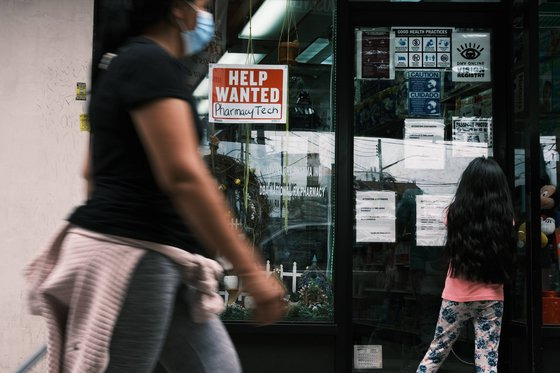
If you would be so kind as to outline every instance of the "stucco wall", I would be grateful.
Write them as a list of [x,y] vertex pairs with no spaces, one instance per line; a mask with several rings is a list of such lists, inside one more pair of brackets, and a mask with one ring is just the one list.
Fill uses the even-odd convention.
[[[46,335],[42,320],[28,315],[25,301],[22,268],[37,252],[75,204],[83,199],[83,187],[79,174],[87,142],[87,132],[80,132],[79,116],[85,109],[83,102],[75,100],[76,82],[88,82],[90,57],[92,52],[93,0],[0,0],[0,266],[0,372],[12,372],[31,354],[45,342]],[[33,371],[45,371],[39,366]]]

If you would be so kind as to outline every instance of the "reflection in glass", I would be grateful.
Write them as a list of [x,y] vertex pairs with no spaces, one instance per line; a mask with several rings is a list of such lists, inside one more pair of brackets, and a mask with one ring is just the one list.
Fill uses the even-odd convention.
[[[234,3],[226,0],[213,0],[216,22],[216,37],[212,45],[204,52],[187,61],[190,73],[189,80],[193,87],[201,120],[207,124],[206,139],[202,149],[208,167],[217,180],[231,207],[231,223],[243,230],[267,262],[267,270],[271,276],[277,276],[284,285],[290,301],[290,311],[285,320],[292,321],[320,322],[333,321],[333,212],[334,154],[335,144],[331,105],[333,88],[332,42],[333,2],[322,2],[319,7],[313,1],[271,0],[243,4],[236,10],[227,8]],[[288,74],[288,120],[287,124],[269,123],[208,123],[208,96],[210,88],[207,73],[208,63],[277,65],[290,63]],[[225,320],[248,320],[253,302],[243,291],[243,286],[225,264],[226,276],[220,292],[227,307],[221,317]],[[288,51],[294,54],[289,60],[283,54],[288,53],[279,46],[287,39],[293,41],[297,38],[297,48]]]
[[[353,253],[353,315],[354,345],[381,345],[383,349],[383,372],[414,372],[432,339],[439,311],[448,264],[443,255],[446,228],[444,223],[445,211],[453,196],[460,176],[471,160],[479,156],[493,156],[492,83],[484,81],[462,81],[442,59],[440,68],[424,69],[398,66],[415,63],[409,60],[415,38],[384,28],[356,29],[358,56],[354,98],[354,148],[355,234]],[[465,328],[454,347],[454,352],[465,360],[472,361],[473,338],[471,326]],[[489,39],[488,30],[440,30],[442,42],[475,33]],[[381,52],[385,52],[388,37],[395,37],[395,50],[394,71]],[[471,372],[472,367],[450,357],[443,367],[456,372]],[[425,37],[417,46],[425,48],[450,48],[433,37]],[[428,45],[432,39],[437,42]]]
[[558,183],[558,163],[560,159],[558,151],[558,146],[560,137],[560,94],[557,90],[560,86],[560,15],[560,7],[558,3],[547,1],[541,1],[539,9],[539,111],[540,143],[540,170],[539,174],[541,203],[541,230],[543,238],[541,255],[542,281],[542,296],[543,324],[560,325],[560,253],[558,249],[560,242],[560,220]]

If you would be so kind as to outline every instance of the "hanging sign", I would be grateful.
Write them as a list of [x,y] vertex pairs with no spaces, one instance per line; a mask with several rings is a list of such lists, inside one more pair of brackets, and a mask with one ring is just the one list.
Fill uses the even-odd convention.
[[452,41],[451,36],[454,29],[448,28],[394,28],[392,39],[394,43],[394,66],[397,68],[447,68],[451,66],[451,47]]
[[441,71],[413,70],[411,71],[407,71],[408,85],[408,110],[410,115],[427,116],[439,116],[441,113],[441,107],[440,103],[441,99]]
[[394,79],[394,69],[391,57],[393,53],[391,49],[392,45],[390,41],[390,34],[386,32],[369,31],[359,30],[356,33],[356,50],[358,54],[356,60],[357,64],[356,69],[358,79]]
[[356,191],[356,242],[395,242],[396,235],[395,222],[395,209],[396,201],[395,192],[389,191]]
[[453,33],[453,51],[452,56],[453,60],[452,75],[452,81],[461,82],[491,82],[491,62],[490,33],[479,32],[477,33]]
[[287,80],[288,70],[286,65],[225,65],[211,64],[209,74],[210,87],[209,102],[209,121],[223,123],[260,123],[265,122],[286,123],[287,105]]
[[446,234],[447,230],[444,223],[445,219],[446,210],[452,200],[453,196],[449,195],[419,195],[416,199],[416,242],[417,246],[441,246],[445,245]]

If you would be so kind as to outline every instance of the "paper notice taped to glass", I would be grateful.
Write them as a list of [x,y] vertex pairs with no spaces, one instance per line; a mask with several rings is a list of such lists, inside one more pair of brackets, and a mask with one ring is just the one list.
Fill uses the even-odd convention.
[[395,192],[391,191],[356,191],[356,242],[395,242],[396,237],[395,218],[395,213],[396,199]]
[[445,169],[445,157],[444,130],[445,127],[443,119],[405,119],[404,134],[404,146],[405,168],[412,169]]
[[441,246],[445,245],[446,234],[447,230],[445,224],[445,218],[446,210],[452,200],[453,195],[421,195],[416,198],[417,209],[416,214],[416,236],[417,246]]
[[382,358],[382,345],[354,345],[354,359],[353,369],[383,369]]

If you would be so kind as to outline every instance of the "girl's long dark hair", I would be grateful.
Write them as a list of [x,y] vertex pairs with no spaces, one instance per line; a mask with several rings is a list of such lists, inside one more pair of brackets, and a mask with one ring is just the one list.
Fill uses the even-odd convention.
[[96,7],[95,31],[93,45],[92,74],[91,78],[92,82],[92,88],[94,90],[99,71],[98,66],[100,61],[106,53],[116,53],[118,49],[125,43],[128,38],[139,35],[149,27],[163,20],[170,20],[171,10],[173,3],[177,0],[99,0]]
[[513,225],[514,213],[509,189],[506,177],[497,162],[492,159],[481,157],[473,160],[464,171],[458,186],[455,198],[448,208],[447,221],[447,238],[445,250],[450,262],[451,277],[459,277],[472,281],[488,283],[505,283],[511,279],[513,267],[513,244],[514,232]]

